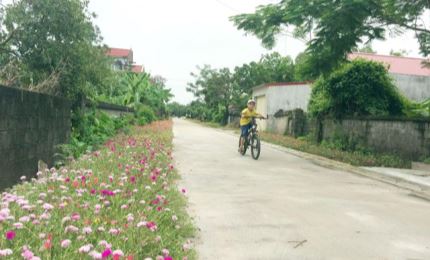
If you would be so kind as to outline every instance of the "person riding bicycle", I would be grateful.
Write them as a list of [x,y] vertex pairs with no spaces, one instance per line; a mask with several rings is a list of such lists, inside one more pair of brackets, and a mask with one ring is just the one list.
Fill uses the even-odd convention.
[[241,138],[240,149],[242,149],[244,142],[244,141],[248,135],[249,130],[252,128],[252,119],[253,117],[263,119],[264,117],[255,110],[255,106],[256,104],[255,100],[249,100],[247,104],[247,108],[244,109],[241,114],[240,124],[241,130],[241,137],[245,138]]

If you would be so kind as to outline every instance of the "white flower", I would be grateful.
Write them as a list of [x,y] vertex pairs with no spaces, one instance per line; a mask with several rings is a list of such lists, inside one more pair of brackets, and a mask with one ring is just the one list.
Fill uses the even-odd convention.
[[97,260],[102,260],[102,254],[96,251],[93,251],[89,253],[89,255],[92,259]]
[[90,252],[90,250],[94,247],[90,244],[86,244],[88,245],[85,245],[79,248],[79,253],[86,253]]
[[5,250],[0,250],[0,257],[4,257],[9,256],[13,254],[13,251],[10,249],[3,249]]

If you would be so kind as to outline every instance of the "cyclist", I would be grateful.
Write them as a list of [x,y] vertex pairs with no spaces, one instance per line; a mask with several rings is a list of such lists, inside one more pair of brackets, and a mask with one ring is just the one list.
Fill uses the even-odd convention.
[[256,104],[255,100],[249,100],[247,104],[247,108],[244,109],[241,114],[240,124],[241,130],[241,138],[239,151],[240,153],[243,148],[244,142],[248,135],[249,130],[252,128],[252,118],[254,117],[262,119],[264,119],[264,117],[255,110],[255,106]]

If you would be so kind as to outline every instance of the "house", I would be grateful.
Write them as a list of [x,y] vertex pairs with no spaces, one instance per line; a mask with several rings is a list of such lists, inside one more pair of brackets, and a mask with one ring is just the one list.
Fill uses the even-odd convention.
[[350,60],[361,58],[378,62],[385,64],[387,67],[398,88],[405,96],[414,101],[421,102],[430,98],[430,68],[424,67],[423,65],[424,59],[416,58],[381,55],[366,53],[353,53],[348,56]]
[[112,65],[112,69],[115,71],[131,71],[137,73],[143,73],[144,69],[142,65],[135,65],[134,62],[133,51],[132,49],[110,48],[107,52],[107,56],[112,58],[113,60]]
[[284,133],[287,123],[282,120],[279,120],[275,115],[280,113],[297,109],[301,109],[306,112],[311,95],[311,82],[291,82],[289,83],[276,83],[264,84],[253,88],[253,97],[256,101],[256,108],[258,112],[265,116],[269,116],[268,121],[259,121],[260,129],[273,132]]

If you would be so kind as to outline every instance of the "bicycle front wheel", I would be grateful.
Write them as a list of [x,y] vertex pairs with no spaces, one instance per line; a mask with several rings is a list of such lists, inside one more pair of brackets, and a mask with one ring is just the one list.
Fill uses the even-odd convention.
[[260,139],[257,135],[253,135],[251,141],[251,152],[253,159],[258,160],[260,156],[261,150],[261,144]]

